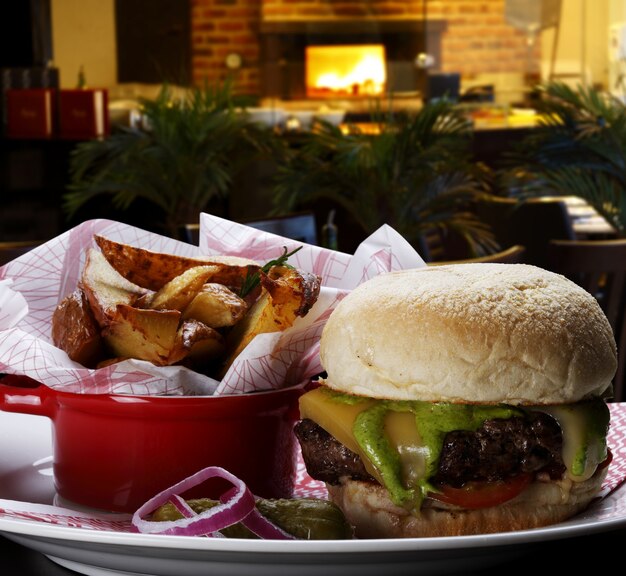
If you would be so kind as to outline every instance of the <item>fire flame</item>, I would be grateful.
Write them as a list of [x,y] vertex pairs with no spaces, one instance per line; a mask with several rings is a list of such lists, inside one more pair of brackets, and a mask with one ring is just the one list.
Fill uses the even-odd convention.
[[333,46],[309,46],[306,50],[306,74],[307,96],[342,95],[378,95],[384,92],[386,80],[385,55],[384,45],[335,45]]

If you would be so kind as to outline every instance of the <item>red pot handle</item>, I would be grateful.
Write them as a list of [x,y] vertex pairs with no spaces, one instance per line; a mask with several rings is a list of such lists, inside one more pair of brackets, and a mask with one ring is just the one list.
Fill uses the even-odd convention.
[[52,418],[56,410],[57,404],[55,395],[53,390],[39,382],[25,376],[12,375],[8,374],[0,376],[0,410],[4,411],[46,416]]

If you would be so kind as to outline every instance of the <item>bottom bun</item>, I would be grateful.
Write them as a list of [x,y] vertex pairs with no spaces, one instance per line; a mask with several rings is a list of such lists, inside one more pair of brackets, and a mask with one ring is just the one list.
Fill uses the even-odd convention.
[[354,527],[356,538],[438,537],[506,532],[541,527],[561,522],[584,510],[598,494],[607,471],[606,466],[585,482],[573,482],[569,480],[553,481],[536,481],[517,497],[499,506],[472,510],[456,508],[428,499],[417,516],[391,502],[385,489],[377,484],[355,481],[346,479],[340,486],[327,486],[330,498],[342,509],[347,519]]

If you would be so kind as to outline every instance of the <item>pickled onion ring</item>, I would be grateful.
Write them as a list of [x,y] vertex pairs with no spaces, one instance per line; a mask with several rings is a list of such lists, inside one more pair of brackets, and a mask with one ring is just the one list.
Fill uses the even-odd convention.
[[[179,512],[183,517],[190,518],[196,515],[196,513],[182,497],[178,495],[172,495],[169,500],[169,501]],[[224,538],[224,536],[218,531],[205,535],[214,538]]]
[[169,501],[178,511],[182,515],[187,518],[190,518],[196,515],[195,511],[191,508],[183,498],[176,494],[170,497]]
[[[243,481],[222,468],[218,467],[208,467],[198,472],[156,495],[145,503],[133,514],[131,524],[141,533],[191,536],[207,535],[243,520],[255,507],[255,501],[254,497]],[[218,477],[228,481],[236,488],[231,493],[229,499],[199,514],[173,521],[151,521],[143,519],[160,506],[168,502],[172,496],[176,496],[212,477]]]
[[[219,531],[233,524],[240,522],[260,538],[267,539],[295,539],[292,535],[286,532],[263,516],[255,507],[255,498],[243,481],[221,467],[207,467],[153,497],[141,506],[133,515],[131,522],[134,528],[141,533],[196,536],[224,537]],[[212,477],[217,477],[228,480],[234,487],[221,496],[219,504],[198,514],[190,507],[180,494]],[[172,521],[150,521],[143,518],[169,501],[184,518]]]

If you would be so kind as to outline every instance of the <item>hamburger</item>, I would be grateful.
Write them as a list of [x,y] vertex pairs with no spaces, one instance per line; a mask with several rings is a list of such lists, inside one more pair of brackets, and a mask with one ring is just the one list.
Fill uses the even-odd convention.
[[616,346],[612,328],[594,296],[563,276],[526,264],[469,263],[426,267],[382,274],[358,286],[341,301],[329,318],[321,336],[320,359],[325,371],[317,386],[300,398],[300,419],[295,428],[309,476],[325,482],[331,499],[341,508],[359,538],[452,536],[528,529],[560,522],[582,511],[598,495],[611,458],[606,441],[609,424],[608,400],[617,366]]

